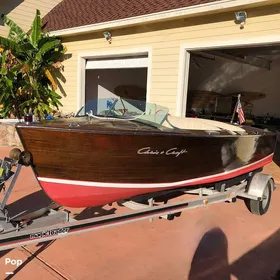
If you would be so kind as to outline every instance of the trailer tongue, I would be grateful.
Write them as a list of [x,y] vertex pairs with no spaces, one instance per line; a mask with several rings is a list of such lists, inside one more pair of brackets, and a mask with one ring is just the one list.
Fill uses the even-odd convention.
[[[18,159],[6,158],[0,160],[0,192],[4,194],[0,206],[0,251],[15,248],[26,245],[48,241],[104,228],[147,219],[152,219],[157,217],[171,220],[176,216],[180,216],[181,212],[185,210],[209,205],[214,203],[223,202],[235,202],[237,197],[244,198],[250,211],[254,214],[261,215],[265,214],[269,208],[272,191],[275,189],[273,178],[269,175],[260,173],[261,169],[243,175],[229,180],[216,183],[212,185],[202,185],[190,188],[180,188],[175,190],[163,191],[152,194],[138,196],[129,200],[118,202],[120,204],[130,209],[127,213],[109,215],[76,221],[78,220],[71,218],[70,212],[54,203],[33,212],[28,209],[11,217],[7,203],[23,165],[28,166],[28,154],[23,153]],[[168,195],[176,192],[182,194],[195,194],[199,195],[197,198],[184,200],[171,203],[168,200]],[[155,204],[154,198],[163,196],[167,199],[164,204]],[[139,199],[147,201],[149,203],[138,203]],[[11,170],[16,167],[15,173]],[[8,187],[5,185],[10,181]]]

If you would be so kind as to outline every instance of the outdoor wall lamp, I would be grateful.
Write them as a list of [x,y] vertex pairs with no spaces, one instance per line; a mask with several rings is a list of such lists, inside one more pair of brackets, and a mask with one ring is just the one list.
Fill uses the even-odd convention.
[[103,34],[106,40],[110,43],[111,43],[112,39],[111,33],[107,31],[105,32],[103,32]]
[[244,11],[238,11],[240,12],[235,12],[235,22],[236,24],[240,24],[240,29],[243,29],[247,18],[247,13]]

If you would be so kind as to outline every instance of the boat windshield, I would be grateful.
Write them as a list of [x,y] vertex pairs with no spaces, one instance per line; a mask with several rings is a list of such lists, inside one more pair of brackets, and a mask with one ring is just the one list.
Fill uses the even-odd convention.
[[168,115],[168,108],[156,104],[143,101],[124,98],[118,97],[117,98],[113,97],[114,98],[106,98],[100,99],[90,100],[77,112],[76,117],[80,117],[87,116],[94,118],[101,119],[108,118],[112,119],[113,118],[123,120],[136,120],[142,122],[155,124],[160,125],[165,121]]

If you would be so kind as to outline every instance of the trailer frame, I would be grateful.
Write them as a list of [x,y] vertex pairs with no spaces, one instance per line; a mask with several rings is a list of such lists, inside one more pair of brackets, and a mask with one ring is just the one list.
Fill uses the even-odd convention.
[[[19,161],[14,160],[6,157],[0,161],[0,193],[5,192],[2,200],[0,204],[0,251],[11,249],[32,244],[44,242],[105,228],[148,219],[151,221],[155,218],[161,218],[172,220],[176,217],[180,216],[183,211],[200,207],[205,207],[212,204],[222,202],[235,202],[237,198],[241,198],[245,200],[248,208],[253,214],[262,215],[266,213],[270,205],[271,195],[276,188],[273,179],[271,175],[261,173],[262,168],[225,181],[221,181],[211,185],[199,185],[199,186],[163,191],[157,193],[142,195],[121,201],[116,202],[121,206],[127,207],[132,210],[126,213],[114,214],[81,220],[79,221],[71,218],[70,212],[66,209],[61,210],[59,205],[52,203],[46,207],[30,213],[26,210],[11,217],[8,210],[7,203],[14,188],[23,164]],[[188,194],[195,194],[199,196],[194,199],[186,199],[179,202],[169,202],[168,195],[173,193]],[[167,200],[160,204],[156,204],[155,199],[163,196],[167,196]],[[6,186],[7,181],[11,181],[8,188]],[[16,168],[15,172],[11,171],[14,166]]]

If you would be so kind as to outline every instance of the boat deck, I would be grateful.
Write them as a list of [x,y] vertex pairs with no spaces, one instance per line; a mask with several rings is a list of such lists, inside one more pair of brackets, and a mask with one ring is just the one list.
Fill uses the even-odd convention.
[[138,120],[123,120],[114,118],[102,120],[103,119],[93,119],[89,120],[85,117],[80,117],[78,118],[61,119],[48,121],[43,121],[39,123],[32,123],[28,124],[24,123],[18,123],[16,126],[20,128],[22,127],[58,130],[70,130],[90,132],[96,132],[110,134],[110,133],[117,134],[119,133],[124,134],[147,133],[176,135],[185,135],[189,137],[194,136],[208,136],[221,137],[226,136],[226,137],[243,135],[241,136],[270,135],[275,133],[248,126],[239,126],[202,119],[192,118],[186,118],[182,119],[174,117],[171,118],[170,121],[166,121],[161,125],[156,126],[151,123],[147,122],[146,123]]

